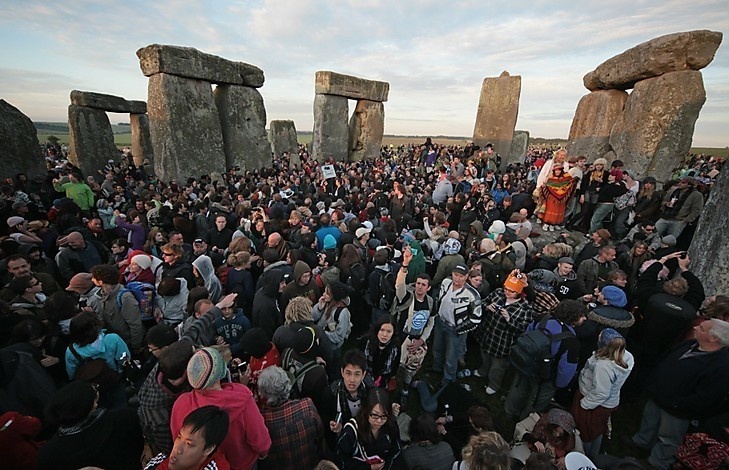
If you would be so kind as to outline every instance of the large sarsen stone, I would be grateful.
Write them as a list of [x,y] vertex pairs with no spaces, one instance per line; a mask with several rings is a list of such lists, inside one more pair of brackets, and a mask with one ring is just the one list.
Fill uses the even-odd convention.
[[298,154],[298,139],[294,121],[290,120],[272,120],[270,123],[271,147],[272,151],[276,156],[280,156],[285,152],[289,152],[292,163],[298,163],[299,159]]
[[624,90],[600,90],[589,93],[581,98],[575,112],[569,135],[568,154],[576,156],[586,156],[589,161],[602,157],[611,149],[609,142],[612,127],[622,114],[628,95]]
[[473,136],[473,143],[482,147],[489,142],[493,144],[495,152],[503,156],[510,155],[510,149],[517,120],[518,114],[521,85],[521,76],[511,76],[505,71],[498,77],[488,77],[483,80]]
[[221,125],[226,163],[227,168],[237,166],[244,170],[251,169],[258,169],[271,164],[271,148],[265,128],[266,121],[266,112],[261,94],[254,88],[232,85],[219,85],[216,89],[214,94]]
[[349,160],[371,159],[379,156],[384,132],[384,103],[364,100],[359,100],[350,121],[349,128]]
[[14,177],[18,173],[25,173],[29,176],[45,175],[45,163],[41,153],[37,136],[37,131],[31,119],[9,103],[4,100],[0,99],[0,147],[3,153],[0,173],[1,177]]
[[147,112],[146,102],[142,101],[133,101],[127,100],[122,97],[99,93],[74,90],[70,93],[71,104],[88,107],[113,112],[122,113],[143,114]]
[[109,159],[115,159],[120,154],[115,144],[114,137],[110,122],[105,111],[71,104],[68,109],[69,137],[69,160],[80,168],[85,175],[94,175],[99,170],[103,169]]
[[349,133],[348,122],[348,101],[345,97],[321,94],[316,94],[313,107],[314,115],[314,123],[312,143],[312,157],[321,160],[331,157],[339,161],[344,161],[348,156],[348,137]]

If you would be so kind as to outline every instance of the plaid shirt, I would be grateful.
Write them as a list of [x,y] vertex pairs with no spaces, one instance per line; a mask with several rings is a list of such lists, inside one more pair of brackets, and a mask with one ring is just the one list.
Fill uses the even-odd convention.
[[323,426],[322,421],[311,399],[306,398],[299,400],[290,400],[277,407],[263,407],[261,411],[270,435],[272,444],[267,458],[258,462],[259,469],[292,469],[299,468],[303,469],[314,468],[319,461],[319,444],[323,436]]
[[[505,304],[505,294],[502,287],[489,294],[483,302],[485,315],[478,329],[474,331],[474,337],[480,345],[482,350],[493,357],[502,358],[508,356],[518,336],[524,332],[532,320],[533,314],[532,308],[526,300],[522,299],[509,305]],[[508,321],[499,313],[493,312],[487,307],[494,303],[503,304],[510,317]]]

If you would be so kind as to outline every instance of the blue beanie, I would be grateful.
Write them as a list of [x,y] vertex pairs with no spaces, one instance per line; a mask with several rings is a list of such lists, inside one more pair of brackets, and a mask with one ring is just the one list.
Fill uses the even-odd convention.
[[337,244],[336,240],[334,236],[330,234],[327,234],[324,239],[323,244],[323,248],[326,250],[331,250],[336,248]]
[[618,287],[609,285],[604,287],[601,292],[606,301],[611,305],[621,308],[627,305],[627,298],[623,290]]

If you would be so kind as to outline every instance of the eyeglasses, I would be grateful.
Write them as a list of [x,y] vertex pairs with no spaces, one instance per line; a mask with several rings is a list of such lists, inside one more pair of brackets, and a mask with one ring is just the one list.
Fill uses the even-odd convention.
[[169,253],[163,252],[162,254],[163,258],[165,256],[174,256],[174,254],[173,253]]
[[384,421],[388,419],[388,415],[381,415],[374,413],[370,413],[369,416],[371,419],[379,421]]

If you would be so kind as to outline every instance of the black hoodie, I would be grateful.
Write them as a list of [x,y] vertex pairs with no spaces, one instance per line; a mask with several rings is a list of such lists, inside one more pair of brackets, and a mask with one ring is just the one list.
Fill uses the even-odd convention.
[[261,277],[260,282],[261,286],[254,297],[252,313],[252,320],[253,326],[263,328],[271,340],[276,329],[283,324],[284,319],[278,303],[279,295],[279,287],[283,277],[283,273],[279,270],[273,269],[265,272]]

